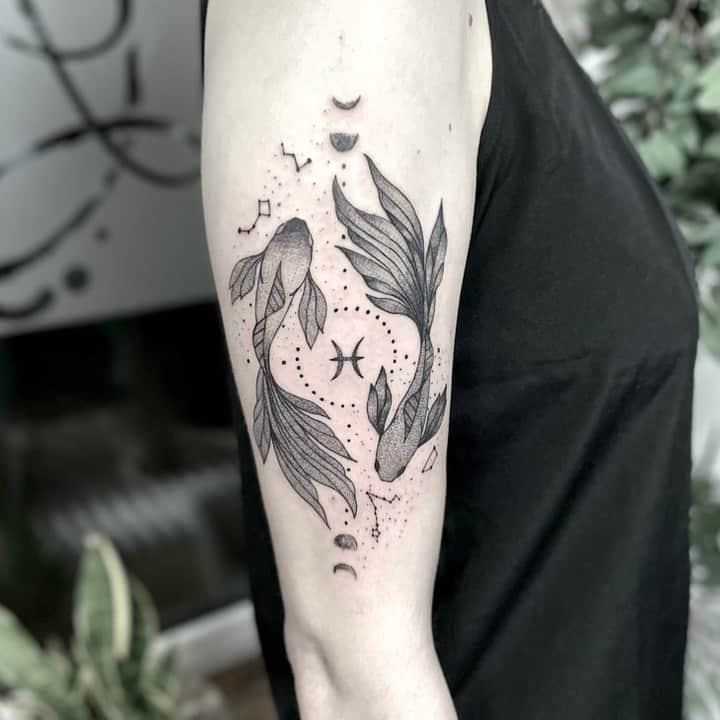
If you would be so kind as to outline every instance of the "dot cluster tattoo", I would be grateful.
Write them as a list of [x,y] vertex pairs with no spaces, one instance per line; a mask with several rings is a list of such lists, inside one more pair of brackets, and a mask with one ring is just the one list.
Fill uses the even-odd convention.
[[[343,556],[332,567],[332,574],[357,580],[368,550],[377,547],[387,525],[395,525],[398,538],[411,510],[411,498],[418,496],[405,477],[402,493],[390,496],[372,490],[373,479],[392,483],[403,476],[418,450],[438,432],[446,411],[446,388],[438,392],[434,370],[440,366],[431,335],[436,297],[444,271],[447,236],[441,206],[427,242],[415,209],[406,195],[383,176],[371,158],[365,157],[384,216],[358,209],[345,198],[346,181],[336,175],[326,186],[320,181],[319,171],[332,175],[334,160],[300,174],[313,163],[310,157],[301,162],[281,141],[276,161],[291,157],[293,166],[267,170],[273,179],[263,186],[265,198],[259,199],[255,220],[236,231],[246,236],[257,230],[260,219],[274,214],[287,217],[272,234],[265,232],[266,244],[261,253],[243,255],[233,268],[229,283],[232,304],[245,299],[255,318],[242,317],[239,326],[242,337],[250,337],[252,352],[245,359],[247,366],[257,362],[255,404],[251,426],[258,452],[264,464],[272,448],[279,467],[289,485],[329,528],[339,522],[345,529],[332,537],[333,550]],[[354,269],[369,291],[363,300],[353,299],[351,282],[328,299],[311,271],[318,248],[320,252],[341,252],[348,264],[342,274]],[[352,158],[360,134],[351,132],[324,132],[331,149],[351,159],[338,164],[343,172]],[[392,316],[401,315],[411,320],[418,334],[417,354],[406,346],[400,350],[393,333]],[[387,357],[365,397],[349,397],[363,381],[367,347],[373,347],[369,362],[375,358]],[[305,364],[317,366],[316,345],[329,349],[327,382],[314,385],[304,370]],[[300,207],[293,207],[293,187],[309,188],[322,210],[307,209],[302,218]],[[342,318],[341,333],[318,344],[329,318]],[[288,389],[277,382],[272,367],[277,363],[294,370],[295,381],[285,374],[283,379],[294,383]],[[333,96],[333,109],[350,114],[360,104],[360,96],[346,102]],[[435,445],[416,471],[424,473],[432,471],[439,454]],[[347,338],[347,324],[362,318],[364,332],[357,340]],[[367,525],[358,517],[357,481],[365,482],[363,517],[370,519]],[[336,219],[343,231],[337,245],[327,238]],[[366,445],[366,429],[369,422],[378,440]],[[335,218],[323,205],[331,192]],[[344,513],[338,520],[336,499],[342,502]],[[284,338],[279,351],[274,348],[278,334]],[[403,396],[394,402],[393,390]],[[369,534],[366,542],[357,531]],[[297,382],[300,393],[290,391]]]

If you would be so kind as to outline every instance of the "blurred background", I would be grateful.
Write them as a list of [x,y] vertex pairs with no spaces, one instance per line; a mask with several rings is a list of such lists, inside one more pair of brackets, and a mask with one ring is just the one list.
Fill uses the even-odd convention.
[[[225,350],[205,246],[198,177],[201,88],[201,0],[111,0],[72,4],[58,0],[0,0],[0,328],[0,607],[0,718],[273,718],[248,596],[238,475]],[[700,285],[702,338],[697,368],[694,437],[693,580],[686,718],[720,720],[720,113],[720,0],[547,0],[549,11],[658,181],[690,244]],[[88,678],[85,694],[76,697],[66,688],[84,670]]]

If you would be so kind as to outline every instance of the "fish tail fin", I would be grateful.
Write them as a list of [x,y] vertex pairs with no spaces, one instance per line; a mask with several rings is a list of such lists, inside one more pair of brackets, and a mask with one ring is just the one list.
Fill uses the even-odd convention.
[[[421,326],[425,306],[424,267],[421,233],[418,240],[419,222],[416,229],[410,229],[402,223],[393,199],[381,193],[380,198],[389,218],[362,211],[348,201],[335,177],[333,184],[333,193],[337,218],[345,226],[349,239],[356,248],[338,247],[374,294],[367,296],[370,301],[385,312],[407,316]],[[394,199],[401,203],[402,193],[388,183],[388,187],[395,190]],[[405,198],[405,208],[413,208]]]
[[345,467],[335,456],[348,461],[354,461],[341,442],[323,419],[329,417],[320,406],[285,390],[275,381],[271,374],[261,371],[262,377],[258,376],[258,385],[262,384],[262,396],[258,395],[258,405],[262,399],[267,426],[267,433],[272,442],[276,457],[285,476],[296,493],[315,510],[324,523],[328,526],[328,519],[319,497],[315,483],[325,486],[340,494],[355,517],[357,510],[357,503],[354,485],[347,475]]

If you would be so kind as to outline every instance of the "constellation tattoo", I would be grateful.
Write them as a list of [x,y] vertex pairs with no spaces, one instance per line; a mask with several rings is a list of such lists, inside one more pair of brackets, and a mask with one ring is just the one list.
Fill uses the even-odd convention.
[[404,316],[412,320],[419,333],[420,344],[415,373],[402,398],[397,404],[392,419],[388,420],[392,404],[392,394],[383,365],[375,383],[370,386],[367,402],[367,415],[378,436],[374,467],[381,481],[392,482],[403,474],[418,448],[430,440],[439,430],[445,413],[447,388],[441,391],[430,406],[430,387],[434,358],[431,331],[435,310],[437,291],[443,276],[447,239],[442,202],[427,245],[416,211],[408,198],[382,175],[372,160],[366,156],[372,178],[378,192],[379,201],[388,218],[359,210],[346,199],[336,177],[332,183],[337,218],[346,227],[350,241],[362,252],[338,246],[374,294],[366,296],[372,303],[385,312]]
[[348,111],[354,109],[359,103],[361,99],[361,96],[359,96],[353,100],[345,102],[341,101],[335,97],[332,97],[332,102],[335,107],[341,110]]
[[357,574],[354,568],[350,565],[346,563],[339,563],[333,566],[333,574],[337,574],[339,572],[345,572],[353,576],[354,579],[357,580]]
[[384,502],[391,505],[396,501],[402,500],[400,496],[396,494],[391,498],[375,494],[370,491],[366,491],[366,495],[370,502],[373,510],[374,518],[374,523],[370,533],[377,543],[381,534],[378,515],[377,502]]
[[364,356],[358,356],[360,346],[364,339],[362,337],[356,344],[350,357],[345,355],[337,342],[333,340],[331,341],[336,351],[336,356],[330,359],[331,362],[337,363],[336,371],[330,381],[334,380],[342,374],[345,362],[350,362],[353,369],[360,378],[364,378],[359,366],[359,361],[364,359]]
[[271,217],[271,204],[269,199],[258,199],[257,204],[257,214],[252,224],[246,227],[240,226],[238,229],[238,234],[250,234],[256,227],[260,218],[266,217],[267,218]]
[[312,163],[312,158],[308,157],[301,165],[298,161],[296,153],[292,152],[287,152],[283,142],[281,142],[281,147],[282,155],[288,157],[292,157],[295,167],[297,174],[304,168]]
[[279,385],[273,376],[270,363],[271,347],[289,312],[296,295],[301,294],[297,307],[298,317],[308,347],[312,348],[325,323],[327,307],[324,295],[313,279],[310,271],[313,240],[306,222],[295,217],[279,226],[263,251],[238,261],[234,267],[229,282],[232,303],[248,295],[257,284],[255,295],[255,325],[252,332],[252,341],[259,367],[256,383],[256,402],[253,413],[253,433],[263,464],[267,459],[271,444],[281,470],[293,489],[318,515],[329,528],[329,523],[314,483],[326,486],[341,495],[354,517],[357,511],[355,488],[344,467],[334,456],[353,461],[342,443],[323,419],[329,419],[327,413],[314,402],[290,393]]
[[359,137],[359,134],[354,134],[335,132],[330,134],[330,141],[333,148],[337,151],[343,153],[351,151],[355,146]]

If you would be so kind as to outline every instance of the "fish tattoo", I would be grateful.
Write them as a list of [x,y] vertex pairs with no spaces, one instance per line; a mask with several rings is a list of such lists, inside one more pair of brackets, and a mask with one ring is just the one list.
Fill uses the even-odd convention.
[[337,246],[373,293],[366,296],[376,306],[385,312],[404,316],[412,320],[419,334],[420,347],[414,375],[405,393],[396,406],[392,419],[388,420],[393,400],[385,369],[381,368],[376,382],[370,386],[367,402],[367,415],[378,436],[374,466],[380,480],[390,483],[401,476],[418,449],[437,434],[444,416],[447,400],[447,386],[430,402],[430,388],[434,357],[431,330],[435,309],[437,291],[443,277],[447,240],[442,201],[432,232],[426,244],[418,215],[408,198],[384,177],[370,157],[366,156],[371,176],[378,193],[379,201],[387,217],[380,216],[358,209],[347,200],[336,177],[332,188],[337,218],[346,229],[349,240],[361,251],[341,246]]
[[255,288],[255,323],[252,333],[253,348],[259,365],[256,383],[256,402],[253,413],[253,436],[264,464],[272,446],[280,468],[293,489],[317,514],[329,528],[329,523],[314,483],[328,487],[341,496],[354,516],[358,513],[355,488],[338,457],[349,461],[353,459],[328,424],[329,416],[320,406],[311,401],[293,394],[281,387],[273,376],[270,359],[272,345],[298,294],[297,313],[308,348],[313,347],[319,333],[323,331],[327,313],[327,305],[323,293],[314,280],[310,270],[313,253],[313,239],[305,220],[295,217],[279,226],[261,253],[240,259],[234,266],[229,283],[231,303],[241,300]]

